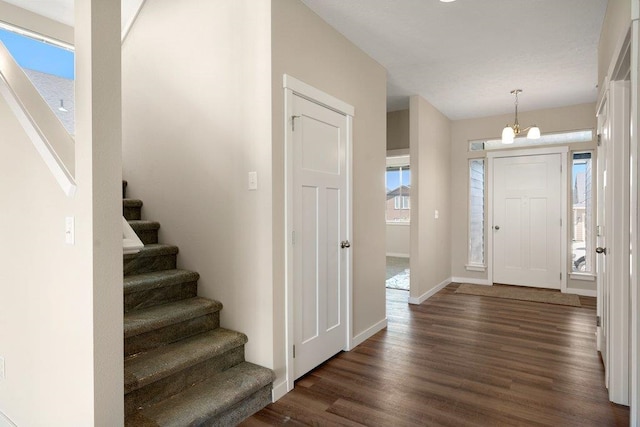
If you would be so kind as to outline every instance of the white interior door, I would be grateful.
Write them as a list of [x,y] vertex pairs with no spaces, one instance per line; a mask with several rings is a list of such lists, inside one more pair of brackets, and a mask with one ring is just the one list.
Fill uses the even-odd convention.
[[[597,240],[598,254],[596,258],[597,288],[597,315],[599,320],[597,330],[597,347],[601,354],[604,366],[608,366],[607,349],[607,331],[609,318],[608,314],[609,304],[609,296],[607,274],[606,256],[602,248],[606,248],[606,235],[605,235],[607,192],[607,147],[609,144],[609,132],[604,130],[609,127],[608,110],[608,101],[605,99],[598,116],[598,135],[597,162],[597,180],[598,184],[597,205]],[[608,388],[609,382],[609,374],[608,369],[605,369],[605,384]],[[609,194],[609,204],[611,202]]]
[[493,281],[497,283],[547,288],[560,289],[562,281],[561,275],[562,211],[562,175],[561,171],[562,157],[559,153],[539,155],[495,158],[493,165]]
[[346,347],[347,331],[346,300],[346,285],[348,254],[347,225],[347,116],[293,94],[292,100],[293,188],[293,234],[294,361],[295,378],[300,377]]

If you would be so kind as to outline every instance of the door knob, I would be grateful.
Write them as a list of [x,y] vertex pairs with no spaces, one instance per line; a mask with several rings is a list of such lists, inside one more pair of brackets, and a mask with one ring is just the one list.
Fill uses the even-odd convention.
[[349,248],[351,246],[349,241],[347,240],[341,242],[341,248]]
[[498,225],[494,226],[495,231],[496,230],[499,230],[501,228],[499,227],[501,226]]
[[598,247],[596,249],[596,253],[601,254],[607,255],[605,254],[607,254],[607,250],[606,248]]

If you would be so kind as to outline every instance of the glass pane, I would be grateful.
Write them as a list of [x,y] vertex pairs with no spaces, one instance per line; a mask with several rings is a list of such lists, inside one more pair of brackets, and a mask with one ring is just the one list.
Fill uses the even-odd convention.
[[577,153],[573,155],[572,178],[572,272],[579,272],[590,273],[593,271],[591,263],[591,253],[592,235],[591,231],[592,227],[592,164],[591,153]]
[[5,29],[0,27],[0,40],[10,52],[14,59],[23,69],[40,94],[63,124],[70,134],[74,134],[74,80],[75,76],[74,63],[74,54],[73,50],[63,48],[59,46]]
[[388,167],[386,171],[386,183],[387,199],[386,208],[386,220],[389,222],[408,222],[410,219],[410,171],[408,167]]
[[484,159],[474,159],[469,161],[469,260],[469,264],[484,265]]

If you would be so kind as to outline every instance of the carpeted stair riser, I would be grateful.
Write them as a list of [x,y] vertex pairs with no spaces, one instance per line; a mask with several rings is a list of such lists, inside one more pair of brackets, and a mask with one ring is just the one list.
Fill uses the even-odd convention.
[[131,337],[125,338],[124,348],[125,356],[129,356],[133,354],[150,350],[157,347],[175,342],[181,339],[214,329],[219,327],[219,311],[180,322]]
[[270,402],[270,395],[271,385],[275,376],[273,371],[247,362],[243,362],[176,395],[157,404],[138,411],[126,420],[125,426],[225,426],[236,425],[254,412],[256,408],[263,407]]
[[174,246],[160,245],[151,245],[145,247],[137,254],[124,255],[123,269],[125,276],[157,271],[176,269],[178,248]]
[[129,224],[140,239],[142,243],[146,245],[158,243],[158,231],[161,225],[157,222],[152,221],[134,220],[129,220]]
[[141,220],[141,211],[143,204],[141,200],[133,199],[123,199],[123,215],[126,220]]
[[142,309],[166,303],[194,297],[197,295],[197,282],[200,277],[198,273],[184,270],[166,270],[162,271],[128,276],[124,278],[124,312]]
[[155,404],[163,400],[179,393],[204,380],[241,363],[244,362],[244,345],[230,350],[223,354],[182,370],[174,374],[152,383],[139,389],[133,390],[125,395],[125,415],[129,415],[137,409],[143,407]]

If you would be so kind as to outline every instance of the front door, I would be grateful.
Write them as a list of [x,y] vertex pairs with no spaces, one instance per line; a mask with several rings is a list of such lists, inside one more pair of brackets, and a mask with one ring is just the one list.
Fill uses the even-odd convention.
[[347,328],[346,307],[348,244],[347,237],[347,116],[293,94],[291,123],[293,151],[293,240],[294,355],[295,379],[308,372],[346,347]]
[[493,258],[494,268],[493,281],[497,283],[557,289],[561,288],[561,266],[562,208],[561,199],[562,177],[561,168],[562,156],[558,154],[539,155],[496,158],[493,163],[494,170],[493,189],[494,202],[493,207]]

